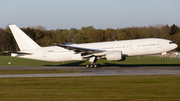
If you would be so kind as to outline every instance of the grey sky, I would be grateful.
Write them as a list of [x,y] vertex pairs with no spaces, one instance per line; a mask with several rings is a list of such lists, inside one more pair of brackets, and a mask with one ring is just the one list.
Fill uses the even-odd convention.
[[139,27],[162,24],[165,25],[167,24],[171,26],[173,24],[180,26],[180,8],[179,3],[180,5],[180,0],[0,0],[0,28],[6,28],[10,24],[15,24],[20,27],[38,26],[39,25],[46,27],[47,30],[54,29],[66,29],[75,28],[79,29],[84,26],[93,26],[97,29],[118,28],[133,27],[131,26]]

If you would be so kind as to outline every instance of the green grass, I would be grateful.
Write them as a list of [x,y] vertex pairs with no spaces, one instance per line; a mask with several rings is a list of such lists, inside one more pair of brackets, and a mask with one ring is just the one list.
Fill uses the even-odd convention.
[[[115,62],[111,61],[108,61],[104,59],[103,60],[99,60],[96,62],[102,64],[100,65],[111,66],[127,66],[136,65],[140,66],[138,65],[147,66],[145,65],[150,66],[169,66],[167,65],[174,66],[180,66],[180,59],[174,58],[165,58],[165,61],[163,62],[161,62],[161,57],[155,57],[145,56],[141,56],[140,59],[136,57],[126,57],[128,58],[124,61],[119,61]],[[34,60],[18,58],[7,56],[0,56],[0,65],[3,66],[11,65],[12,66],[72,66],[85,65],[90,63],[87,61],[77,61],[63,62],[65,63],[61,62],[49,62]],[[11,62],[11,64],[8,64],[8,62]]]
[[0,74],[42,74],[47,73],[45,74],[50,73],[83,73],[83,71],[74,71],[60,70],[0,70]]
[[174,100],[179,101],[180,99],[180,75],[156,75],[152,76],[115,76],[93,77],[55,77],[33,78],[0,78],[0,101],[9,101],[7,100],[14,101],[116,101],[123,100],[128,101],[135,100],[139,101],[140,100],[144,100],[148,101],[155,100],[171,101]]
[[[173,100],[180,101],[180,75],[152,75],[150,76],[114,76],[92,77],[48,77],[26,78],[0,78],[0,101],[59,101],[102,101],[137,100],[167,100],[165,101]],[[163,62],[160,61],[161,57],[146,57],[142,56],[140,59],[136,57],[128,57],[126,61],[111,62],[104,60],[97,60],[101,65],[112,66],[129,66],[134,65],[140,66],[140,65],[144,66],[148,65],[153,66],[180,66],[180,60],[173,58],[168,58]],[[74,61],[62,63],[57,63],[40,61],[25,59],[11,57],[5,56],[0,56],[0,66],[9,66],[8,62],[11,62],[10,66],[62,66],[60,65],[70,66],[85,65],[89,63],[84,61]],[[0,71],[0,75],[3,71],[5,75],[6,74],[10,74],[33,73],[46,73],[73,72],[71,71],[61,71],[45,70],[43,71],[39,70],[35,71],[31,70],[26,71],[22,70],[4,70]]]

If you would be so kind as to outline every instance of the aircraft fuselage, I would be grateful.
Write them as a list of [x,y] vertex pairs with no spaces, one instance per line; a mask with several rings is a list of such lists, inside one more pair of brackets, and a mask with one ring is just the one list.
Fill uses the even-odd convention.
[[[171,50],[177,47],[177,45],[171,41],[169,40],[157,38],[149,38],[145,39],[139,39],[129,40],[119,41],[101,42],[94,43],[76,44],[75,44],[69,46],[73,46],[85,48],[102,50],[109,51],[122,51],[122,54],[125,56],[132,56],[143,55],[156,54],[166,52]],[[58,62],[65,61],[80,60],[84,60],[80,53],[78,54],[77,54],[72,50],[68,50],[61,47],[55,46],[51,46],[47,47],[41,47],[34,49],[25,51],[23,52],[28,52],[32,53],[32,55],[28,55],[14,54],[12,52],[12,56],[17,57],[32,59],[45,61]]]

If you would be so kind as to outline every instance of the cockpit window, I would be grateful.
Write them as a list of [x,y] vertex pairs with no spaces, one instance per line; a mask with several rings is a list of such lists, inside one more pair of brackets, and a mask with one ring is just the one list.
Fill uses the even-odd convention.
[[169,44],[174,44],[174,42],[169,42]]

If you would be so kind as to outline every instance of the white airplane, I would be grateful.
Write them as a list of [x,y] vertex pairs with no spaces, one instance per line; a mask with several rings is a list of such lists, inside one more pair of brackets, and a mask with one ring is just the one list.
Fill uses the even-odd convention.
[[19,47],[20,51],[16,52],[5,51],[7,52],[5,53],[11,53],[11,56],[16,57],[31,59],[46,61],[56,62],[60,62],[78,60],[87,60],[92,63],[91,64],[87,64],[86,67],[100,67],[100,64],[95,64],[98,59],[103,59],[105,58],[109,61],[121,61],[125,60],[127,56],[133,56],[146,55],[162,53],[175,49],[177,46],[175,43],[169,40],[157,38],[136,39],[132,40],[117,41],[101,42],[92,43],[76,44],[69,45],[59,44],[55,44],[56,46],[41,47],[21,30],[15,25],[9,25],[10,28],[17,43]]

